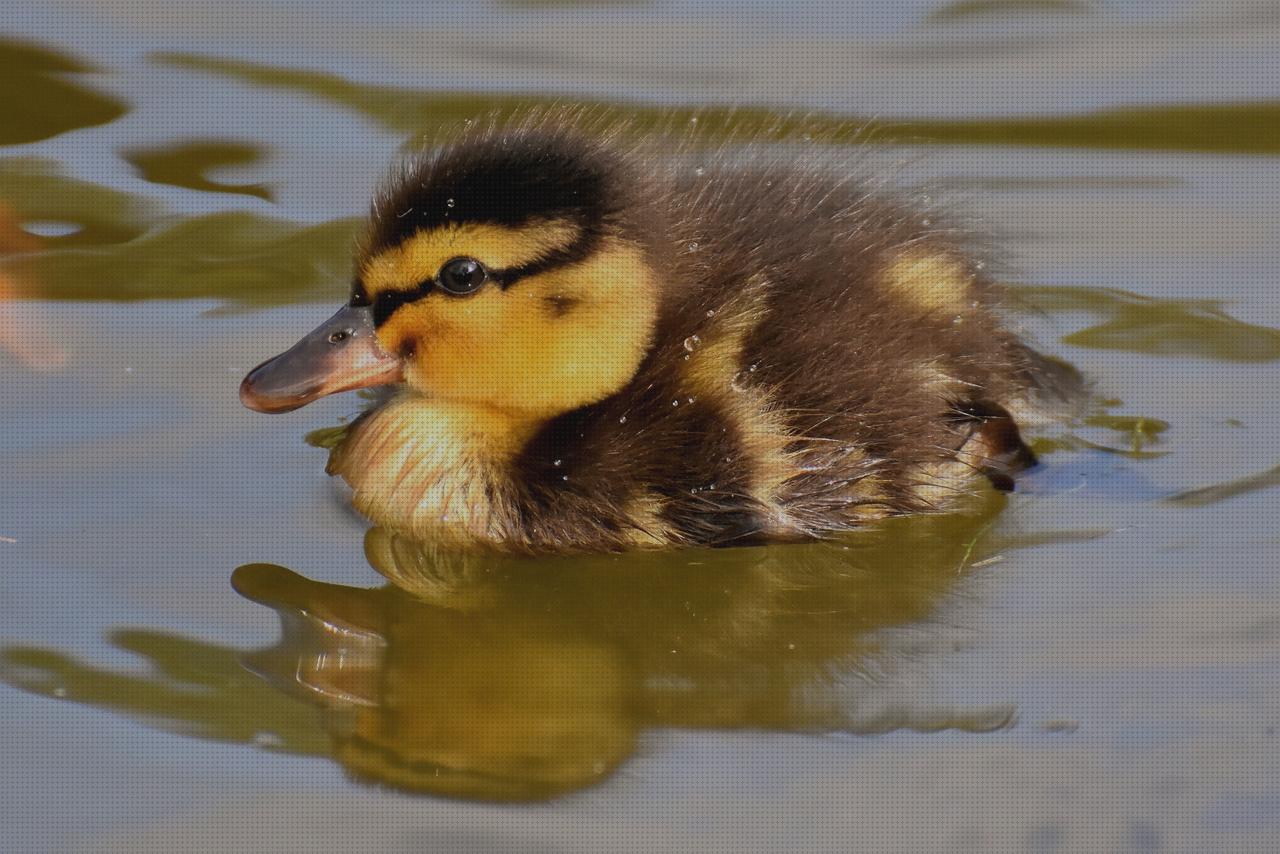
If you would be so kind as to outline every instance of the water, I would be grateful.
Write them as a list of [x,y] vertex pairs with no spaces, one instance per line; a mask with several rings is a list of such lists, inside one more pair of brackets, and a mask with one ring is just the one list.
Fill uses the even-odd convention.
[[[1280,540],[1274,532],[1280,481],[1280,306],[1274,118],[1280,20],[1271,3],[1235,2],[800,5],[656,1],[634,3],[377,5],[268,3],[137,9],[120,3],[49,2],[11,17],[0,51],[0,296],[30,299],[0,302],[0,682],[4,850],[347,847],[584,850],[677,847],[1270,850],[1280,839]],[[822,111],[784,143],[838,156],[852,137],[838,115],[881,116],[894,139],[926,134],[954,144],[875,151],[871,159],[991,232],[1016,299],[1013,317],[1043,348],[1087,372],[1099,403],[1087,419],[1032,431],[1044,463],[1013,493],[951,518],[897,523],[844,544],[525,562],[463,561],[421,551],[352,516],[305,436],[355,412],[351,395],[270,419],[240,408],[235,389],[245,370],[327,316],[345,291],[350,242],[373,186],[407,138],[474,109],[478,93],[499,108],[533,92],[583,96],[650,114],[652,104],[694,106],[714,133],[722,104]],[[769,125],[777,116],[744,109],[744,121]]]

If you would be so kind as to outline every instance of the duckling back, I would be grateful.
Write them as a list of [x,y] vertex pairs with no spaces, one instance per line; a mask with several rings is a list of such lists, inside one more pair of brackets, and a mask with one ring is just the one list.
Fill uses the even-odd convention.
[[791,166],[777,160],[673,168],[652,159],[642,173],[658,201],[659,238],[651,245],[665,290],[649,353],[631,383],[607,399],[557,418],[539,431],[516,462],[517,504],[528,509],[525,541],[539,551],[581,541],[597,548],[682,544],[722,545],[831,536],[888,515],[948,510],[988,480],[1007,490],[1014,472],[1034,462],[1007,410],[1027,395],[1035,375],[1036,356],[1000,323],[995,286],[959,237],[893,195],[829,169]]

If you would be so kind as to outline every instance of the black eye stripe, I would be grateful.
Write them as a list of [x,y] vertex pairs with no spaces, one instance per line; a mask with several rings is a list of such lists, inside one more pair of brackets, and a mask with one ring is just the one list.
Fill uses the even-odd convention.
[[515,283],[518,279],[543,273],[559,267],[566,266],[585,260],[596,250],[603,238],[598,230],[584,228],[572,243],[552,250],[532,261],[519,266],[490,271],[490,276],[504,289]]
[[[506,290],[522,278],[547,272],[554,269],[583,261],[596,251],[603,238],[602,232],[594,229],[583,229],[577,239],[569,245],[555,249],[529,263],[513,267],[497,269],[488,268],[488,279],[501,289]],[[385,291],[380,293],[372,300],[374,325],[381,327],[399,307],[428,296],[438,286],[434,277],[422,282],[412,289]]]
[[382,326],[398,308],[409,303],[414,302],[428,295],[435,287],[435,280],[428,280],[407,291],[394,290],[379,293],[373,302],[372,310],[374,326]]

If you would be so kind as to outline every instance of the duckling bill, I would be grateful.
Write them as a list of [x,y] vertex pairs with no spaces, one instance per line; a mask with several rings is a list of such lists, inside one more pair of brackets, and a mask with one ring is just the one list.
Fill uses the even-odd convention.
[[400,360],[382,350],[377,341],[371,312],[368,307],[345,306],[284,353],[259,365],[243,380],[240,397],[246,406],[259,411],[273,413],[292,411],[320,397],[344,391],[397,382],[401,380]]
[[991,283],[957,236],[902,200],[824,167],[767,157],[674,156],[606,134],[580,135],[563,115],[550,113],[477,126],[405,166],[374,203],[347,305],[288,351],[251,371],[240,388],[243,403],[263,412],[286,412],[335,391],[389,384],[393,392],[358,418],[330,456],[328,470],[352,485],[354,506],[375,522],[449,548],[536,552],[613,551],[642,547],[739,544],[827,537],[890,515],[945,510],[988,478],[1004,489],[1032,459],[1008,411],[1032,397],[1045,362],[1000,324]]

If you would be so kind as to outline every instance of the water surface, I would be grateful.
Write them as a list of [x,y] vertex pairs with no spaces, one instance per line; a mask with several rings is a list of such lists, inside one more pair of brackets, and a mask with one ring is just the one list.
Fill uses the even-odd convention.
[[[23,10],[0,43],[0,307],[0,716],[3,849],[168,850],[180,846],[598,850],[679,847],[1270,850],[1280,839],[1280,542],[1274,526],[1280,494],[1280,338],[1276,51],[1280,22],[1272,4],[1246,2],[801,4],[680,2],[433,4],[429,20],[416,6],[278,2],[150,8],[66,0]],[[992,494],[951,518],[900,521],[839,544],[535,561],[464,561],[426,552],[352,516],[305,436],[356,412],[352,395],[270,419],[241,409],[235,391],[245,370],[325,317],[346,290],[349,248],[371,189],[401,147],[475,111],[560,96],[631,114],[640,126],[695,118],[729,141],[759,134],[809,155],[850,158],[866,117],[881,118],[873,168],[962,211],[1000,247],[1014,324],[1094,382],[1094,404],[1076,420],[1030,431],[1043,462],[1008,498]]]

